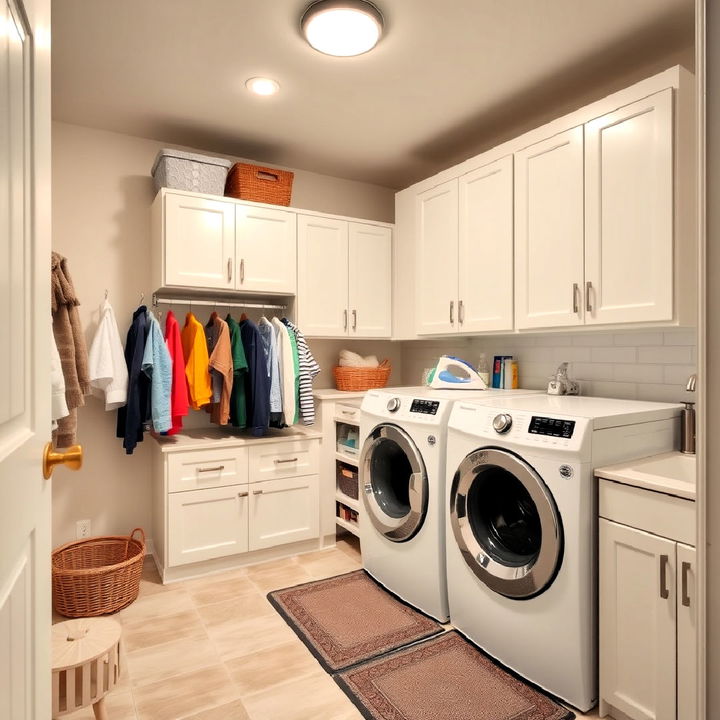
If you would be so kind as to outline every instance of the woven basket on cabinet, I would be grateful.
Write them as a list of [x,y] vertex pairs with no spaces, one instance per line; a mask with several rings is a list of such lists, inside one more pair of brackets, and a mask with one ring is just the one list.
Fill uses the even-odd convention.
[[[101,536],[69,543],[54,550],[51,557],[52,571],[53,605],[57,612],[68,617],[90,617],[114,612],[132,603],[138,596],[145,550],[145,534],[141,528],[136,528],[127,536]],[[135,533],[140,533],[141,539],[134,538]]]
[[229,172],[226,180],[225,195],[239,199],[284,206],[290,205],[294,172],[243,163],[236,163]]
[[334,371],[337,389],[343,391],[361,391],[378,388],[382,388],[386,386],[391,372],[391,363],[386,359],[378,367],[353,367],[335,366]]

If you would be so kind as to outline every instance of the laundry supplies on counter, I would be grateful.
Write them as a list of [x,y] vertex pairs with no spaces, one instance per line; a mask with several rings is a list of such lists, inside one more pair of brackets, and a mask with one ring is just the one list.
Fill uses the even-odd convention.
[[106,297],[101,306],[99,323],[91,345],[88,359],[89,363],[89,374],[92,394],[105,400],[105,411],[113,410],[124,405],[127,401],[128,373],[117,323],[112,307]]

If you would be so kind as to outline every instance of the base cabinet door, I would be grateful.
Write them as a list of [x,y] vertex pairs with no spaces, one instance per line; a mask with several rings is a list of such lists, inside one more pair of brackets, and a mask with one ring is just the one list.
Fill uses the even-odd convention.
[[251,485],[249,549],[253,551],[288,543],[317,538],[319,534],[319,514],[318,475],[264,481]]
[[231,486],[174,493],[168,494],[168,563],[170,567],[248,552],[248,485],[235,485]]
[[261,207],[236,205],[236,290],[294,295],[296,289],[296,214],[291,212]]
[[677,580],[677,711],[677,720],[694,720],[698,717],[697,702],[697,605],[696,582],[696,548],[678,542],[677,549],[677,563],[678,567]]
[[232,202],[168,193],[164,199],[164,284],[170,286],[232,290],[235,286],[235,206]]
[[517,329],[583,325],[582,298],[584,271],[584,208],[583,175],[584,171],[583,130],[580,126],[549,138],[515,153],[515,308]]
[[599,524],[600,693],[602,703],[608,703],[634,720],[674,720],[676,716],[676,542],[615,523],[601,518]]

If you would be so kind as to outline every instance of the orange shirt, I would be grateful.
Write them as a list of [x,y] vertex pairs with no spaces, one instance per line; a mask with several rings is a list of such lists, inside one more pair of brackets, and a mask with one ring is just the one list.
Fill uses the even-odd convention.
[[187,381],[190,406],[195,409],[199,409],[212,401],[212,390],[209,372],[209,361],[207,345],[203,326],[192,313],[188,313],[181,335],[182,346],[185,363],[185,374]]

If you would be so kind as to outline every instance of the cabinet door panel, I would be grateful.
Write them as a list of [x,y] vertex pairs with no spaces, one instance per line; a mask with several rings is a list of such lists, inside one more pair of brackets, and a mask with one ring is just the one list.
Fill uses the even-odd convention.
[[677,623],[677,661],[678,675],[677,720],[694,720],[698,717],[697,704],[697,603],[696,580],[696,548],[687,545],[677,544],[677,606],[678,610]]
[[342,337],[348,335],[348,222],[312,216],[298,215],[298,323],[306,336]]
[[[676,708],[676,555],[674,542],[606,520],[600,519],[599,566],[600,666],[600,693],[603,700],[636,720],[674,720]],[[660,597],[663,588],[667,597]]]
[[582,302],[580,296],[583,286],[584,261],[583,128],[577,127],[515,153],[515,299],[516,327],[520,329],[578,325],[583,323]]
[[235,235],[235,208],[234,203],[168,193],[165,197],[164,220],[164,235],[165,285],[172,286],[227,289],[234,289]]
[[250,550],[257,550],[283,544],[316,538],[319,536],[319,514],[318,475],[312,475],[303,477],[264,481],[251,486],[250,517]]
[[585,193],[586,281],[593,283],[590,295],[591,310],[586,309],[586,323],[614,323],[671,320],[673,316],[673,90],[667,89],[588,123],[585,127],[586,156]]
[[416,203],[417,255],[416,278],[416,325],[418,334],[427,335],[452,333],[458,330],[458,180],[454,179],[418,195]]
[[513,330],[513,157],[509,156],[461,177],[459,183],[459,300],[462,304],[458,317],[460,329],[467,332]]
[[392,307],[391,295],[392,273],[392,236],[390,228],[350,222],[349,227],[349,308],[350,312],[349,331],[351,337],[378,338],[391,337]]
[[172,493],[168,495],[168,559],[169,567],[247,552],[248,548],[248,485],[236,485],[227,487]]
[[236,205],[236,289],[241,290],[274,293],[294,294],[296,290],[296,217],[293,212],[252,206]]

